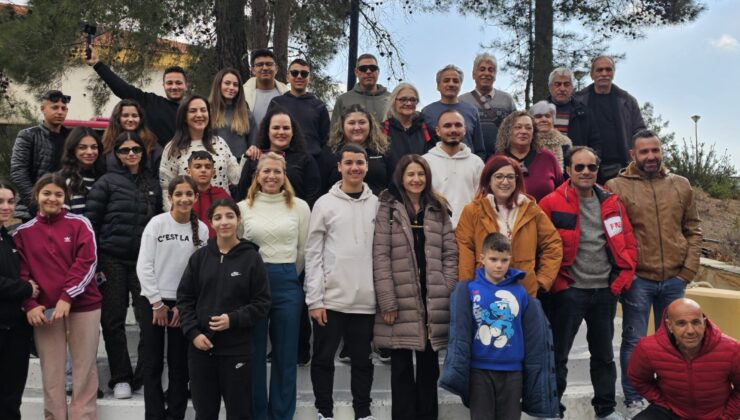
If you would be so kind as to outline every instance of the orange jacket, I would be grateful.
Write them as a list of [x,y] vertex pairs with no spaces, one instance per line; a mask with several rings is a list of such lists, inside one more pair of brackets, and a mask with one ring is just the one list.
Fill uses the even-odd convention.
[[[522,283],[530,296],[535,296],[539,287],[549,290],[558,274],[563,254],[561,239],[552,223],[531,197],[523,196],[519,201],[519,210],[512,231],[512,254],[511,267],[524,271],[526,275]],[[474,278],[474,269],[481,266],[479,256],[482,252],[483,241],[488,234],[499,231],[496,216],[488,198],[484,196],[475,199],[463,208],[456,230],[459,255],[459,280],[468,280]]]

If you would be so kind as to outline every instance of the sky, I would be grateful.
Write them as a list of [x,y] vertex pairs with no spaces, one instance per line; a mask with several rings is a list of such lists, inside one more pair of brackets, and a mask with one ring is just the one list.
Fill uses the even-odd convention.
[[[740,141],[736,141],[733,127],[737,124],[731,105],[740,98],[740,24],[740,0],[704,0],[709,8],[693,23],[647,31],[645,38],[637,40],[612,39],[609,52],[626,54],[624,59],[617,63],[614,83],[632,94],[641,104],[649,100],[654,106],[655,112],[670,122],[669,131],[675,132],[677,141],[693,141],[695,127],[691,115],[699,115],[698,130],[699,140],[708,144],[715,143],[718,151],[727,150],[735,167],[740,171]],[[435,72],[450,63],[460,66],[465,74],[461,92],[471,91],[474,86],[471,76],[473,56],[484,50],[479,45],[490,42],[497,30],[486,26],[480,18],[460,15],[453,10],[445,14],[415,13],[411,16],[404,15],[398,7],[391,8],[382,20],[401,46],[406,70],[405,80],[419,88],[423,105],[438,100],[435,81]],[[329,73],[338,80],[346,80],[346,55],[339,55],[329,68]],[[498,73],[495,87],[504,90],[512,89],[512,81],[503,67]],[[375,53],[375,43],[361,35],[361,52]],[[388,84],[383,74],[383,63],[381,59],[381,84]],[[582,81],[583,87],[592,82],[587,75]],[[388,87],[392,88],[396,84],[393,80]],[[496,51],[487,50],[497,56]]]

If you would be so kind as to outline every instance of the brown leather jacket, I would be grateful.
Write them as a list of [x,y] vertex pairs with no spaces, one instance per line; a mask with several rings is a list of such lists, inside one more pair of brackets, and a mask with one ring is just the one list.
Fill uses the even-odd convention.
[[[375,227],[373,249],[373,267],[375,291],[379,310],[376,316],[374,332],[374,343],[379,348],[424,350],[428,339],[435,351],[446,348],[449,324],[449,296],[457,283],[457,271],[458,253],[451,221],[446,209],[427,204],[424,210],[424,222],[427,296],[426,311],[422,299],[411,223],[403,203],[397,195],[385,190],[380,195]],[[393,325],[385,324],[382,314],[398,310],[397,319]]]
[[655,281],[663,281],[677,276],[688,282],[692,280],[698,271],[702,243],[701,224],[694,200],[692,187],[686,178],[670,173],[664,166],[654,177],[649,177],[632,163],[619,173],[618,177],[607,182],[606,187],[618,195],[625,207],[632,225],[638,248],[638,260],[636,273],[638,277]]

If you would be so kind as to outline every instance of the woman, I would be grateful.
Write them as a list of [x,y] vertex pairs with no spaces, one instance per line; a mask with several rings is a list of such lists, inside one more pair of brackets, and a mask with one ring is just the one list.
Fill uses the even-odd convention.
[[521,168],[523,175],[524,192],[534,197],[537,202],[543,197],[552,192],[564,181],[561,166],[552,152],[542,147],[532,116],[525,111],[515,111],[508,115],[501,124],[497,137],[496,151],[516,160]]
[[[137,298],[140,302],[144,360],[143,374],[144,384],[145,414],[147,419],[184,419],[188,396],[187,387],[189,376],[187,366],[187,353],[188,343],[181,330],[178,310],[175,305],[177,288],[191,254],[204,245],[208,237],[208,227],[194,214],[193,205],[198,195],[196,183],[189,176],[177,176],[168,185],[168,195],[172,205],[170,212],[154,216],[143,231],[136,267],[136,271],[141,284],[141,296]],[[163,392],[161,380],[164,364],[165,334],[167,338],[168,393]]]
[[209,97],[209,101],[212,107],[212,124],[216,135],[220,136],[228,145],[233,155],[240,160],[250,145],[254,145],[257,125],[252,114],[249,110],[244,96],[241,77],[235,68],[225,68],[217,73],[213,81]]
[[15,187],[7,181],[0,179],[0,340],[0,377],[4,378],[0,383],[0,419],[21,420],[20,408],[28,371],[30,345],[32,330],[24,316],[22,309],[23,303],[26,299],[37,298],[39,289],[35,282],[22,280],[20,276],[20,261],[12,238],[8,232],[7,226],[15,210],[17,191]]
[[[446,348],[449,322],[449,296],[457,282],[457,247],[446,200],[432,189],[432,174],[426,161],[418,154],[408,154],[401,157],[394,174],[394,183],[380,194],[373,241],[373,265],[375,292],[380,310],[375,319],[374,340],[376,347],[391,349],[392,419],[436,419],[438,411],[437,384],[439,373],[438,351]],[[417,360],[414,375],[414,352]]]
[[138,102],[132,99],[123,99],[116,104],[112,112],[106,129],[103,135],[103,152],[108,166],[115,166],[116,162],[116,158],[113,152],[114,144],[117,137],[124,132],[134,132],[140,137],[145,146],[148,158],[147,168],[155,177],[159,177],[159,166],[162,154],[162,149],[155,134],[148,127],[146,117],[142,108]]
[[349,107],[342,115],[332,128],[328,142],[322,151],[320,166],[322,185],[322,194],[326,193],[341,178],[337,168],[337,153],[345,143],[358,143],[368,152],[368,169],[365,180],[374,194],[378,194],[388,186],[391,181],[393,171],[390,160],[386,155],[388,148],[387,138],[382,132],[373,116],[360,105],[356,104]]
[[106,166],[102,152],[103,148],[100,136],[92,129],[85,127],[75,127],[70,133],[65,141],[62,157],[62,167],[59,173],[66,181],[69,192],[69,196],[65,204],[65,208],[74,214],[84,214],[87,196],[93,185],[106,171]]
[[125,322],[130,294],[137,320],[141,325],[140,284],[135,271],[136,260],[143,231],[150,219],[160,212],[161,204],[160,191],[155,178],[146,168],[148,158],[143,141],[133,132],[124,132],[116,138],[113,149],[116,159],[115,164],[96,182],[88,195],[85,214],[96,231],[99,251],[99,270],[103,272],[107,280],[101,287],[103,299],[101,323],[111,375],[108,385],[114,392],[114,396],[119,399],[130,398],[133,384],[133,373],[126,343]]
[[[287,112],[279,107],[275,106],[268,109],[264,119],[264,123],[260,125],[257,143],[257,147],[264,152],[274,152],[283,156],[287,165],[286,175],[293,189],[295,196],[305,201],[312,207],[314,202],[318,199],[320,190],[320,177],[318,167],[314,159],[306,151],[305,142],[301,131],[295,119],[291,118]],[[252,185],[258,161],[254,160],[248,160],[243,167],[238,189],[241,199],[245,196],[247,189]]]
[[[299,330],[299,323],[305,297],[297,275],[303,271],[305,246],[310,215],[308,203],[295,196],[287,173],[290,169],[283,157],[271,151],[261,156],[245,200],[239,203],[240,212],[243,216],[241,224],[244,233],[243,237],[259,246],[260,254],[266,266],[272,300],[272,305],[266,318],[260,320],[254,330],[252,419],[293,419],[296,406],[296,383]],[[272,347],[269,402],[266,381],[266,362],[268,330]]]
[[538,102],[530,107],[529,112],[536,124],[538,139],[541,145],[551,151],[557,158],[560,168],[564,170],[564,157],[567,153],[567,151],[572,145],[572,141],[553,127],[556,114],[556,109],[555,105],[544,100]]
[[523,173],[516,160],[506,156],[496,155],[489,159],[482,172],[476,198],[463,209],[456,231],[456,236],[459,252],[459,280],[474,279],[474,269],[482,266],[477,257],[482,254],[482,246],[487,233],[498,232],[508,236],[512,243],[512,258],[510,266],[526,272],[526,276],[521,283],[526,288],[529,295],[535,296],[539,288],[548,291],[557,275],[562,257],[562,245],[559,235],[550,220],[531,198],[524,194]]
[[420,100],[418,90],[412,85],[408,83],[400,83],[390,94],[386,111],[386,119],[383,125],[383,133],[388,137],[389,148],[388,152],[390,167],[394,170],[399,160],[406,154],[424,155],[429,150],[434,147],[435,141],[432,134],[420,113],[415,109]]
[[270,294],[265,267],[256,246],[247,240],[237,238],[237,228],[241,222],[239,208],[232,199],[221,199],[214,202],[209,209],[208,216],[218,236],[208,240],[208,244],[194,253],[190,258],[177,291],[177,302],[183,333],[189,342],[188,361],[192,399],[197,419],[202,420],[217,420],[219,415],[221,397],[224,401],[228,418],[250,418],[251,367],[253,331],[258,320],[266,316],[270,307]]
[[[94,231],[86,218],[68,212],[63,207],[67,191],[66,181],[56,173],[42,176],[35,185],[32,194],[39,207],[37,217],[17,228],[14,239],[21,260],[20,277],[26,280],[33,279],[38,282],[40,291],[37,297],[26,300],[24,306],[28,323],[34,327],[34,337],[40,361],[44,394],[44,415],[47,420],[65,420],[69,418],[84,420],[97,420],[96,405],[98,378],[96,365],[99,334],[101,296],[95,280],[96,264],[96,246]],[[69,407],[66,400],[64,371],[67,347],[70,353],[73,369],[73,390]]]
[[[210,118],[210,106],[204,97],[197,95],[191,95],[182,101],[177,111],[176,118],[176,130],[173,139],[165,146],[160,167],[160,182],[165,195],[170,181],[177,175],[186,175],[188,166],[188,158],[193,151],[200,150],[206,150],[213,156],[216,173],[211,183],[229,192],[229,186],[238,184],[240,174],[240,167],[226,142],[220,137],[213,133]],[[165,199],[165,210],[169,210],[169,204]]]

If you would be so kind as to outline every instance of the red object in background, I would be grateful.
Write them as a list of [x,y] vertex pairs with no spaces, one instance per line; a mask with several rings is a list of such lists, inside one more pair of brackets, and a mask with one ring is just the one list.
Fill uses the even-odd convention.
[[89,120],[65,120],[63,124],[66,127],[76,127],[80,126],[100,130],[104,130],[108,127],[109,121],[109,117],[94,117]]

